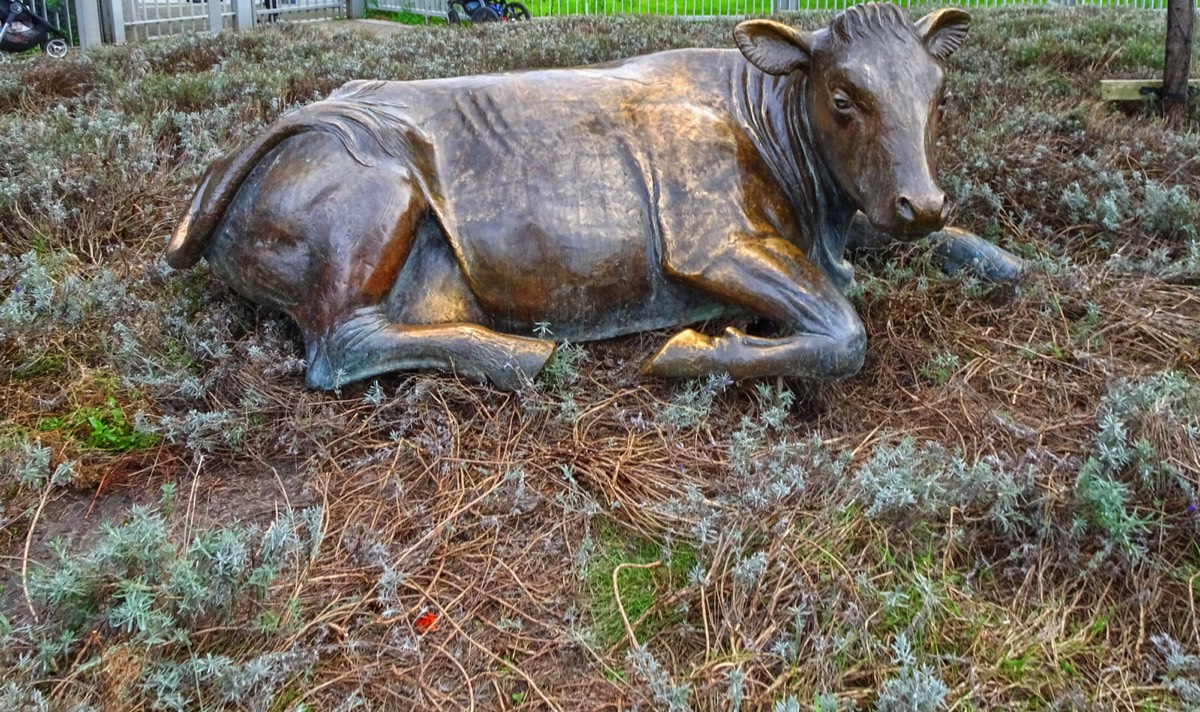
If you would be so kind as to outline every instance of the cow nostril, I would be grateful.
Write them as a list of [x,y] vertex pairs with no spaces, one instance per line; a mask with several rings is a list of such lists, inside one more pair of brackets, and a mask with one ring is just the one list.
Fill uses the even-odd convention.
[[902,222],[926,225],[932,225],[935,221],[945,223],[951,205],[945,193],[939,192],[920,196],[914,199],[904,195],[896,198],[896,210],[897,216]]

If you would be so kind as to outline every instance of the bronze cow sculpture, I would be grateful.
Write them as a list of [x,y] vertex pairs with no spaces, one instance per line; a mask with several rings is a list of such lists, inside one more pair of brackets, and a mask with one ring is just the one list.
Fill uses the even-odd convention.
[[934,180],[933,157],[944,84],[942,63],[965,39],[969,17],[959,9],[938,10],[913,23],[894,5],[849,7],[822,30],[807,33],[767,19],[742,22],[734,31],[738,50],[691,49],[664,52],[594,67],[407,82],[357,81],[279,120],[251,145],[211,166],[170,243],[166,260],[179,269],[206,257],[213,270],[240,294],[293,316],[306,338],[308,386],[324,388],[398,369],[441,368],[515,389],[540,371],[556,345],[534,334],[545,323],[556,338],[584,342],[742,313],[771,320],[786,331],[778,338],[753,337],[731,328],[717,338],[686,329],[673,336],[643,368],[647,375],[685,378],[724,371],[736,379],[774,375],[823,379],[853,375],[864,361],[865,329],[843,293],[854,277],[842,254],[856,210],[889,237],[917,238],[944,227],[948,200]]

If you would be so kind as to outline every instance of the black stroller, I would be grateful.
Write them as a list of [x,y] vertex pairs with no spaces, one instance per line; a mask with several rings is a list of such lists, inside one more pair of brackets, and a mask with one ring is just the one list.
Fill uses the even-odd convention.
[[39,45],[47,55],[57,58],[65,57],[69,48],[65,34],[57,27],[19,0],[0,0],[0,51],[15,53],[23,52]]
[[[531,14],[525,5],[520,2],[505,0],[448,0],[447,7],[447,23],[452,26],[487,22],[510,21],[522,21],[531,19]],[[461,13],[456,9],[456,5],[462,9]]]

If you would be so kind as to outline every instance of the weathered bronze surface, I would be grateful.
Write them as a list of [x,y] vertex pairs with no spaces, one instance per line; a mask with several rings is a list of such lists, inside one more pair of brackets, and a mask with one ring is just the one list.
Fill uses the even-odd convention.
[[843,255],[852,219],[860,209],[875,229],[900,240],[925,236],[944,227],[949,204],[934,180],[934,153],[945,60],[965,39],[969,17],[959,9],[940,9],[914,23],[892,5],[861,5],[845,10],[825,29],[807,33],[767,19],[742,22],[734,31],[738,50],[677,50],[595,67],[408,82],[351,81],[332,96],[281,118],[252,144],[212,165],[168,247],[167,262],[182,269],[203,257],[240,294],[293,316],[307,340],[308,385],[322,389],[396,369],[441,368],[515,388],[542,369],[555,344],[533,336],[546,323],[556,339],[587,341],[741,313],[772,320],[788,334],[778,338],[751,337],[731,328],[715,339],[686,329],[668,341],[643,369],[652,376],[689,377],[723,371],[738,379],[772,375],[823,378],[850,376],[862,366],[865,329],[842,292],[854,278]]

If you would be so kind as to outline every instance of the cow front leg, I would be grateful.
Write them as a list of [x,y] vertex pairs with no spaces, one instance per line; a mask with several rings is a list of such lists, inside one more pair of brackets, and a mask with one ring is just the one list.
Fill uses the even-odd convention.
[[502,334],[475,324],[406,325],[388,322],[378,308],[366,308],[356,312],[327,335],[317,335],[306,339],[308,365],[306,382],[310,387],[331,390],[350,382],[393,371],[421,369],[448,370],[477,381],[490,381],[504,390],[517,390],[537,376],[554,351],[555,344],[550,341]]
[[[950,275],[967,274],[991,283],[1013,283],[1019,280],[1024,272],[1024,260],[972,233],[955,227],[948,227],[929,235],[929,239],[934,248],[934,257],[942,271]],[[870,224],[865,215],[857,212],[847,233],[847,249],[851,251],[877,249],[894,242],[895,238],[879,230]]]
[[988,282],[1000,284],[1018,282],[1024,273],[1025,265],[1021,258],[974,234],[958,228],[948,227],[930,236],[935,255],[942,270],[949,275],[966,274]]
[[791,335],[775,338],[753,337],[731,328],[719,337],[710,337],[688,329],[676,335],[652,357],[642,371],[649,376],[688,378],[723,372],[736,379],[779,376],[821,379],[851,376],[861,368],[865,353],[865,329],[850,304],[829,278],[819,271],[795,245],[783,239],[769,238],[737,243],[695,268],[667,264],[668,275],[716,300],[772,320],[792,331]]

